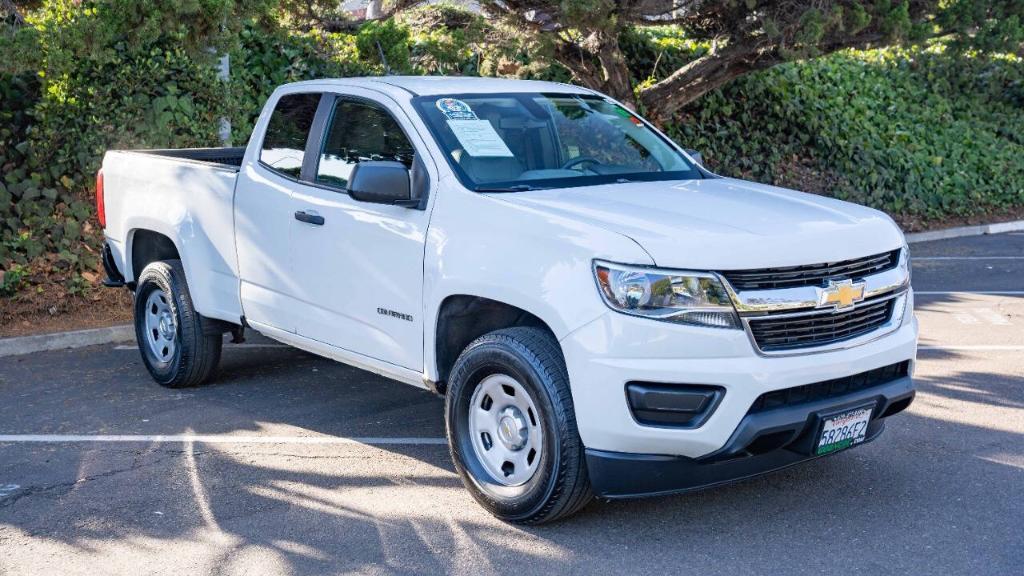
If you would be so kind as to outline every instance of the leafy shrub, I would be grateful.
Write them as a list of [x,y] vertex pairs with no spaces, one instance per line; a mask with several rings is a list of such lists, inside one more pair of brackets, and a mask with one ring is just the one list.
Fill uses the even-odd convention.
[[[31,27],[0,33],[0,199],[0,270],[7,270],[0,290],[6,294],[33,284],[40,261],[63,275],[68,293],[79,292],[98,267],[99,233],[93,217],[91,187],[104,151],[111,148],[217,146],[219,118],[230,118],[236,145],[244,142],[267,96],[280,84],[307,79],[382,73],[381,49],[394,72],[499,76],[570,81],[567,71],[544,57],[546,47],[461,8],[441,3],[407,10],[394,19],[336,31],[285,28],[272,1],[208,0],[46,0],[30,15]],[[721,173],[809,189],[872,205],[894,213],[934,219],[1024,204],[1024,62],[1018,57],[953,56],[939,46],[844,52],[816,60],[794,62],[738,80],[687,108],[666,130],[680,142],[703,151],[711,167]],[[652,83],[711,48],[665,27],[626,32],[619,38],[637,83]],[[227,83],[218,80],[214,66],[220,53],[230,54],[231,76]]]
[[[231,76],[227,107],[236,144],[244,144],[268,96],[280,85],[292,82],[320,78],[354,76],[369,74],[369,66],[360,61],[355,34],[316,32],[296,33],[281,29],[249,25],[240,33],[238,46],[230,53]],[[207,146],[217,146],[216,141],[209,141]],[[379,58],[375,56],[373,61],[378,62]]]
[[2,152],[4,192],[0,194],[0,266],[9,270],[42,259],[45,266],[65,271],[69,290],[81,284],[79,273],[98,268],[98,228],[94,222],[90,190],[104,150],[115,148],[197,146],[216,142],[217,118],[227,113],[223,87],[210,63],[214,56],[205,47],[227,46],[230,27],[220,27],[226,11],[234,10],[234,0],[191,0],[166,6],[155,0],[50,0],[29,17],[33,26],[1,37],[0,48],[25,57],[23,61],[6,63],[0,76],[4,125],[0,138],[13,143]]
[[935,219],[1024,205],[1024,109],[1021,105],[1024,61],[1016,57],[951,57],[940,44],[928,47],[841,52],[822,59],[791,63],[742,78],[690,106],[667,131],[677,140],[704,152],[711,167],[724,174],[751,178],[759,181],[787,183],[783,171],[795,161],[806,165],[823,187],[816,191],[883,209],[891,213]]
[[[22,215],[33,212],[35,199],[42,196],[37,183],[30,178],[26,167],[28,146],[27,131],[31,120],[28,113],[31,106],[40,97],[40,87],[37,77],[28,74],[0,77],[0,173],[2,177],[0,181],[0,264],[9,260],[18,252],[24,254],[17,231],[22,227]],[[41,243],[32,252],[42,253]]]

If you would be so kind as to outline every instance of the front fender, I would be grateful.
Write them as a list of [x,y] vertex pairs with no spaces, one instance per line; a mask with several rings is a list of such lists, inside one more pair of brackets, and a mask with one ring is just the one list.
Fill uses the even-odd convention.
[[497,195],[491,196],[467,191],[454,186],[439,194],[427,238],[424,268],[425,367],[428,378],[436,379],[438,372],[434,349],[439,309],[445,298],[454,295],[479,296],[520,308],[543,320],[559,339],[608,311],[598,292],[592,269],[594,258],[650,265],[654,262],[641,247],[626,236],[565,217],[504,201]]

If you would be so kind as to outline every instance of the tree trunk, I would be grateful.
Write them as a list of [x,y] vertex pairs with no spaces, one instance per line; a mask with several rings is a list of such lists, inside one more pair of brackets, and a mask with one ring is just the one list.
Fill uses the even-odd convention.
[[574,74],[574,80],[585,86],[605,93],[635,109],[636,103],[629,69],[616,37],[602,32],[594,32],[588,37],[578,42],[567,39],[563,39],[556,44],[556,60]]
[[628,105],[635,110],[637,105],[632,85],[629,67],[619,45],[617,37],[613,35],[602,38],[597,48],[597,58],[600,63],[604,82],[603,91],[614,98]]
[[365,16],[365,20],[374,20],[382,18],[382,0],[371,0],[368,4],[366,9]]
[[17,7],[12,0],[2,0],[0,3],[0,7],[2,7],[4,12],[8,12],[13,18],[15,26],[26,26],[26,21],[20,13]]
[[[658,83],[643,90],[639,96],[640,101],[644,106],[646,115],[657,125],[662,126],[672,120],[674,115],[679,109],[709,92],[744,74],[769,68],[785,61],[778,53],[778,45],[760,45],[755,42],[744,42],[740,41],[689,63]],[[886,39],[882,32],[868,31],[855,36],[817,45],[818,54],[823,55],[847,48],[863,49]]]
[[643,90],[640,95],[640,100],[644,107],[645,113],[655,124],[662,126],[672,120],[675,113],[681,108],[692,101],[742,75],[757,70],[766,69],[782,61],[772,53],[763,53],[748,46],[736,46],[697,59],[682,67],[663,80]]

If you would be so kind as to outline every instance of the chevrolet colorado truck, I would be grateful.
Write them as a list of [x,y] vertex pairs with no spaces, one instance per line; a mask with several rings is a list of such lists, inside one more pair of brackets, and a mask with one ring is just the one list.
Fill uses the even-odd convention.
[[389,76],[308,81],[279,87],[267,101],[246,148],[109,151],[97,179],[98,214],[105,231],[107,283],[133,290],[136,335],[144,364],[159,385],[196,386],[214,375],[227,332],[239,337],[245,327],[292,346],[442,394],[450,454],[466,487],[486,510],[509,522],[538,523],[571,515],[594,497],[619,498],[692,490],[748,477],[867,443],[882,434],[885,420],[911,404],[917,340],[908,249],[900,229],[882,212],[838,200],[718,176],[703,167],[699,155],[681,148],[622,104],[592,90],[560,83],[495,79]]

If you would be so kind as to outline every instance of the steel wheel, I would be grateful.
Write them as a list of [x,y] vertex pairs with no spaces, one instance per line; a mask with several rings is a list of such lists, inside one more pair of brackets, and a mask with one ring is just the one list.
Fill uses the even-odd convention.
[[505,374],[494,374],[482,379],[474,392],[469,404],[468,423],[475,455],[496,483],[506,486],[519,486],[530,480],[537,470],[543,445],[543,432],[534,401],[524,387],[512,377]]
[[517,326],[487,333],[472,342],[460,353],[449,375],[445,404],[446,431],[453,462],[464,484],[476,501],[498,518],[508,522],[535,524],[552,521],[570,515],[583,507],[591,498],[583,445],[578,433],[567,372],[558,342],[550,332],[541,327]]
[[146,340],[153,355],[161,362],[170,362],[175,354],[177,338],[177,327],[174,313],[170,306],[167,295],[163,290],[154,289],[147,298],[145,309],[145,320]]

